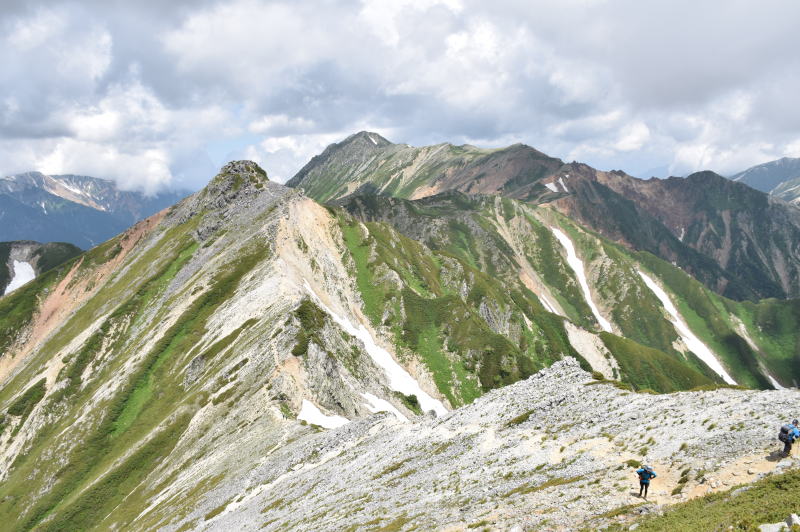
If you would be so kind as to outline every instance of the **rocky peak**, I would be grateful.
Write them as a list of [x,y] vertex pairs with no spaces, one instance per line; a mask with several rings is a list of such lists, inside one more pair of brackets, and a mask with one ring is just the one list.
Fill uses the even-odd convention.
[[264,188],[266,183],[269,182],[266,172],[254,162],[245,160],[228,162],[203,190],[204,203],[209,207],[223,207],[237,198],[250,196],[259,194]]
[[358,145],[359,147],[376,148],[380,148],[391,145],[392,143],[377,133],[366,131],[361,131],[348,137],[340,144],[341,146],[350,145]]

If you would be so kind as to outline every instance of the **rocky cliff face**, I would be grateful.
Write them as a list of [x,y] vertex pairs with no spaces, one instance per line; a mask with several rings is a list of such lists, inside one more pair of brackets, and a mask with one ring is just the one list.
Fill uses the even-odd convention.
[[[709,172],[698,173],[685,178],[639,180],[620,173],[606,173],[587,170],[574,175],[581,178],[574,183],[575,194],[558,200],[556,204],[571,216],[611,237],[619,236],[634,245],[638,240],[664,258],[675,261],[721,293],[736,297],[785,297],[800,294],[800,209],[770,198],[762,193]],[[587,190],[601,190],[600,184],[630,202],[625,214],[628,218],[653,219],[669,231],[669,235],[652,234],[660,227],[651,222],[643,226],[653,228],[648,236],[640,237],[643,228],[629,223],[604,223],[600,213],[613,220],[623,215],[614,213],[626,207],[605,189],[593,194]],[[699,253],[695,255],[683,251],[674,239]],[[723,273],[714,279],[714,268],[707,264],[709,258]]]

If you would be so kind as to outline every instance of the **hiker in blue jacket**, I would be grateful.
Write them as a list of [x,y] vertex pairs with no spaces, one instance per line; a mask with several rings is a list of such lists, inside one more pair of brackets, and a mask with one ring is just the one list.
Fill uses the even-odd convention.
[[640,485],[639,497],[642,497],[642,492],[644,492],[644,497],[646,500],[650,481],[651,479],[656,478],[656,474],[652,467],[646,465],[636,471],[636,473],[639,477]]
[[796,419],[790,424],[782,426],[779,435],[779,440],[784,443],[784,447],[783,454],[788,457],[791,452],[794,441],[800,440],[800,427],[798,427],[798,420]]

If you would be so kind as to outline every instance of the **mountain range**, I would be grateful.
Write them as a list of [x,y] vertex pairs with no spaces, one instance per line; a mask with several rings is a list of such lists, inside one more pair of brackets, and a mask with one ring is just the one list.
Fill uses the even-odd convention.
[[643,461],[654,464],[662,476],[654,498],[665,506],[710,493],[724,506],[728,487],[800,466],[798,459],[763,459],[776,444],[773,430],[799,398],[800,358],[800,300],[767,298],[797,291],[797,209],[711,172],[661,182],[557,160],[524,145],[494,150],[446,144],[415,149],[364,131],[326,149],[284,186],[273,181],[252,161],[231,161],[200,191],[137,223],[117,236],[47,271],[0,299],[0,519],[11,530],[377,529],[606,526],[638,518],[626,481]]
[[800,208],[777,201],[742,184],[732,182],[712,172],[702,172],[683,178],[641,180],[619,171],[603,172],[580,163],[565,163],[522,144],[491,150],[445,144],[418,148],[390,142],[374,133],[361,132],[333,145],[314,158],[286,184],[303,189],[312,198],[324,202],[365,193],[369,193],[415,200],[448,191],[502,196],[534,204],[549,205],[588,228],[634,251],[647,251],[682,268],[716,292],[736,300],[800,296]]
[[777,160],[757,165],[731,176],[732,180],[746,184],[751,187],[792,203],[800,203],[800,158],[793,158],[785,157]]
[[189,192],[163,192],[150,197],[139,192],[119,190],[113,181],[84,176],[70,175],[46,175],[36,171],[0,178],[0,241],[31,240],[43,242],[68,242],[85,249],[95,246],[122,232],[134,223],[171,205],[186,196]]

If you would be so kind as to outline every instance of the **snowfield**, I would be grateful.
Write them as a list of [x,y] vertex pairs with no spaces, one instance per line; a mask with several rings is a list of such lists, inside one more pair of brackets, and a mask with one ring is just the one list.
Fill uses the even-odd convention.
[[555,227],[550,227],[551,230],[567,252],[567,262],[577,277],[585,299],[593,314],[603,330],[609,332],[613,332],[611,323],[601,315],[598,308],[593,301],[585,272],[583,262],[578,258],[573,244],[567,235]]
[[637,269],[638,273],[648,287],[656,296],[660,301],[671,317],[676,331],[688,348],[713,370],[718,374],[729,384],[737,384],[726,371],[713,352],[691,331],[686,323],[679,314],[676,308],[666,293],[651,277]]
[[310,401],[303,399],[301,409],[296,419],[305,421],[311,424],[320,426],[329,429],[337,428],[350,422],[350,420],[341,416],[335,415],[330,416],[322,413],[318,407]]
[[368,330],[361,323],[357,328],[347,319],[336,314],[321,301],[307,282],[305,282],[305,288],[312,296],[317,304],[341,327],[349,334],[359,339],[364,345],[367,352],[374,362],[386,372],[389,380],[389,385],[393,390],[408,395],[416,395],[422,409],[425,413],[432,410],[440,417],[448,412],[442,403],[425,392],[414,378],[401,366],[396,362],[389,352],[377,344]]
[[10,293],[14,290],[33,280],[36,275],[34,270],[30,263],[27,262],[14,260],[13,263],[13,276],[9,285],[5,288],[4,296]]

